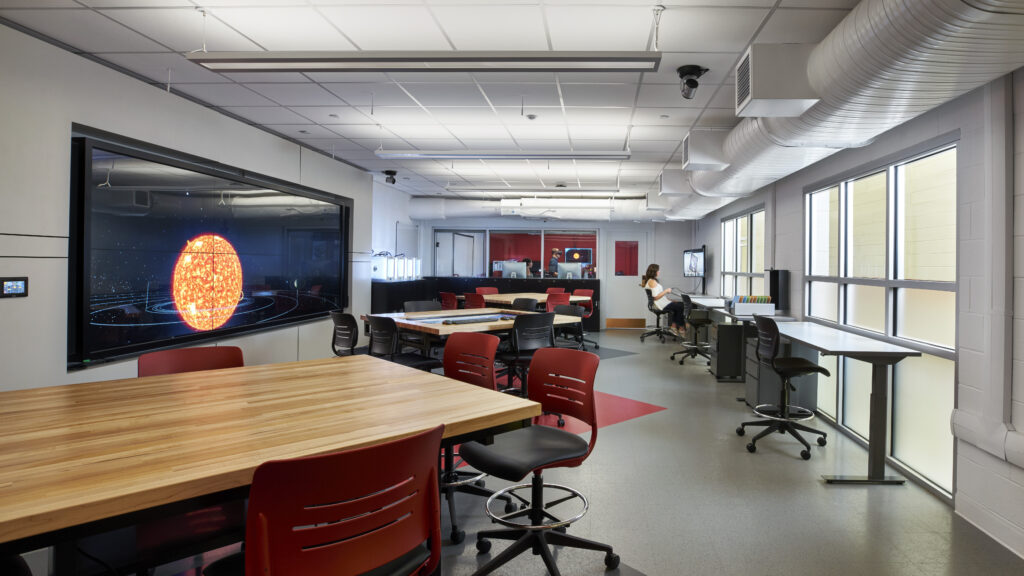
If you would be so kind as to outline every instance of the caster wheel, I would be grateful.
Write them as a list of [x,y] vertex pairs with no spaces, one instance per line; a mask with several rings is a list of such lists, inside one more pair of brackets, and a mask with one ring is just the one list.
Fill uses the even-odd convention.
[[735,431],[737,435],[741,437],[745,435],[745,428],[741,427],[737,427]]
[[674,360],[674,356],[670,356],[669,358],[670,360]]
[[559,427],[563,427],[565,426],[565,422],[563,418],[559,418],[557,422],[557,426]]
[[659,336],[659,339],[661,343],[665,343],[666,340],[664,336]]
[[491,544],[490,540],[485,539],[477,540],[476,547],[479,553],[485,554],[489,552],[491,548]]
[[643,343],[645,339],[645,337],[641,336],[640,339],[641,343]]
[[506,514],[510,514],[520,509],[513,501],[509,501],[505,503],[504,511]]
[[824,446],[828,443],[825,437],[819,437],[817,440],[818,445],[820,446]]
[[756,445],[752,443],[748,443],[746,446],[747,451],[751,453],[757,452],[756,451]]
[[685,365],[685,359],[681,359],[678,363],[682,366],[683,365]]
[[481,479],[482,480],[478,480],[473,484],[479,487],[485,487],[486,483],[485,480]]
[[800,452],[801,459],[808,460],[812,457],[809,451],[805,449]]
[[458,531],[452,531],[450,535],[450,539],[453,544],[458,544],[462,542],[465,538],[465,531],[460,530]]
[[607,568],[611,569],[615,569],[619,566],[620,562],[620,557],[616,554],[610,552],[606,554],[605,560],[605,564]]
[[600,348],[601,347],[597,344],[594,344],[595,351],[596,350]]

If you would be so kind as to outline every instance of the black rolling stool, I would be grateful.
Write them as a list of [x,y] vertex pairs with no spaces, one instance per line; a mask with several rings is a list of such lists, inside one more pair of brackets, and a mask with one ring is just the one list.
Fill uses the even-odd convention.
[[775,321],[770,317],[754,315],[758,333],[757,358],[761,364],[771,367],[782,379],[779,405],[766,404],[755,406],[754,412],[765,419],[741,423],[736,430],[737,435],[744,436],[746,426],[762,426],[766,428],[755,436],[747,446],[747,450],[752,453],[756,451],[756,442],[772,432],[787,433],[796,438],[805,447],[799,455],[805,460],[811,459],[810,446],[800,433],[802,431],[819,435],[816,442],[821,446],[826,446],[827,433],[798,423],[813,417],[813,412],[808,409],[790,404],[790,392],[797,389],[791,382],[791,378],[814,373],[819,373],[829,377],[828,370],[806,359],[798,357],[777,357],[780,339],[778,327]]
[[692,342],[682,342],[683,349],[675,352],[671,354],[670,359],[675,360],[676,356],[683,355],[684,357],[679,360],[679,365],[684,365],[686,357],[694,358],[698,356],[703,356],[710,365],[709,348],[708,342],[698,342],[699,329],[712,323],[711,319],[705,316],[693,316],[694,306],[691,299],[688,295],[682,295],[682,301],[686,318],[686,323],[692,328],[693,334]]
[[338,356],[343,356],[354,355],[356,347],[358,343],[358,324],[354,316],[341,310],[331,310],[330,315],[334,324],[334,329],[331,343],[334,354]]
[[514,388],[514,379],[518,378],[520,382],[520,391],[523,396],[527,396],[527,383],[526,374],[535,352],[540,349],[555,347],[553,325],[555,313],[520,314],[516,316],[511,331],[510,345],[511,351],[498,351],[497,360],[507,367],[507,387],[501,391],[509,391]]
[[647,296],[647,310],[656,315],[656,325],[654,329],[646,332],[640,336],[641,343],[649,336],[657,336],[664,344],[666,336],[675,340],[676,335],[662,325],[661,319],[668,311],[659,309],[656,304],[650,289],[644,288]]

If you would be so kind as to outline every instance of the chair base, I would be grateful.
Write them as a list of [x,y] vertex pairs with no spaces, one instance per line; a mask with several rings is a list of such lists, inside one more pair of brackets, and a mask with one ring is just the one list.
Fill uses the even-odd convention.
[[778,405],[772,404],[762,404],[754,407],[753,412],[758,416],[764,419],[780,421],[804,421],[814,418],[814,412],[806,408],[790,404],[783,411]]
[[653,329],[646,332],[640,336],[640,341],[643,342],[648,336],[657,336],[662,343],[666,342],[666,337],[674,340],[678,338],[674,333],[665,328],[658,326]]
[[672,353],[670,356],[670,360],[675,360],[677,356],[682,355],[685,357],[678,361],[680,365],[684,365],[686,358],[695,358],[698,356],[704,357],[707,362],[710,366],[710,347],[708,343],[683,343],[683,349]]
[[[512,486],[497,492],[488,500],[486,511],[493,521],[516,527],[508,529],[480,531],[477,536],[477,550],[483,554],[489,552],[491,547],[490,539],[513,540],[513,544],[494,557],[475,572],[473,576],[480,576],[491,573],[512,559],[529,550],[541,557],[549,573],[553,576],[561,576],[550,549],[554,545],[605,552],[605,565],[610,569],[618,568],[620,558],[609,545],[570,535],[564,532],[567,526],[583,516],[589,506],[584,496],[576,490],[563,486],[543,483],[542,475],[536,471],[531,483]],[[530,508],[499,516],[491,511],[490,504],[504,493],[511,493],[528,487],[532,490]],[[577,497],[582,500],[583,508],[580,513],[564,521],[556,518],[546,510],[553,506]],[[546,486],[568,492],[569,496],[545,504],[543,500],[543,490]],[[519,517],[527,517],[531,524],[523,525],[510,521]],[[544,524],[545,519],[551,519],[551,523]]]
[[[454,464],[455,455],[453,447],[443,447],[443,461],[444,467],[441,473],[440,486],[441,492],[447,500],[451,523],[450,540],[455,544],[461,543],[465,538],[465,531],[458,528],[455,506],[455,493],[464,493],[488,498],[488,502],[496,496],[494,491],[485,488],[484,479],[488,474],[475,471],[459,471]],[[519,499],[524,506],[529,505],[527,501],[514,494],[505,494],[497,498],[505,502],[505,513],[511,513],[519,508],[512,500],[513,496]]]
[[737,435],[744,436],[746,426],[765,426],[764,430],[757,434],[746,447],[748,452],[755,453],[757,441],[773,432],[788,433],[799,441],[805,447],[799,454],[805,460],[809,460],[811,456],[809,444],[799,432],[802,431],[818,435],[817,444],[824,447],[827,443],[827,434],[821,431],[790,420],[776,419],[743,422],[736,430]]

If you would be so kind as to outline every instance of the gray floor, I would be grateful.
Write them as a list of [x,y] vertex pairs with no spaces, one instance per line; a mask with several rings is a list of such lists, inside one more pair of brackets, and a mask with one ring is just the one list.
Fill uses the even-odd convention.
[[[568,532],[612,544],[623,560],[618,572],[605,572],[602,553],[568,550],[558,552],[558,563],[564,575],[795,575],[1024,575],[1024,561],[957,516],[950,506],[915,485],[859,487],[826,486],[819,476],[838,473],[865,474],[866,451],[822,422],[813,423],[829,432],[829,445],[813,448],[811,461],[800,460],[797,441],[775,434],[759,442],[757,454],[749,454],[733,429],[751,414],[735,398],[743,395],[742,384],[716,382],[701,363],[680,366],[667,358],[676,346],[651,340],[641,345],[636,331],[606,331],[598,337],[604,347],[639,353],[603,360],[598,372],[597,390],[664,406],[667,410],[601,429],[595,451],[580,468],[547,471],[546,481],[576,486],[590,498],[590,512]],[[444,545],[443,576],[469,575],[490,556],[476,553],[474,532],[491,526],[482,512],[482,498],[459,495],[460,522],[469,534],[461,545]],[[525,554],[494,574],[517,575],[547,574],[539,557]],[[491,555],[507,546],[495,540]],[[449,533],[448,516],[443,514],[443,534]],[[487,486],[503,485],[492,478]]]

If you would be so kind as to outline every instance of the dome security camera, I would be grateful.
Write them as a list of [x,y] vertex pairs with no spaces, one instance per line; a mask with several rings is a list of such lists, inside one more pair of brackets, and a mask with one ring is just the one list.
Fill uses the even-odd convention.
[[680,86],[681,94],[684,99],[693,99],[699,86],[698,78],[709,70],[698,65],[683,65],[676,70],[680,78]]
[[393,170],[386,170],[382,172],[386,175],[385,182],[389,184],[395,184],[396,180],[395,176],[397,175],[397,171]]

